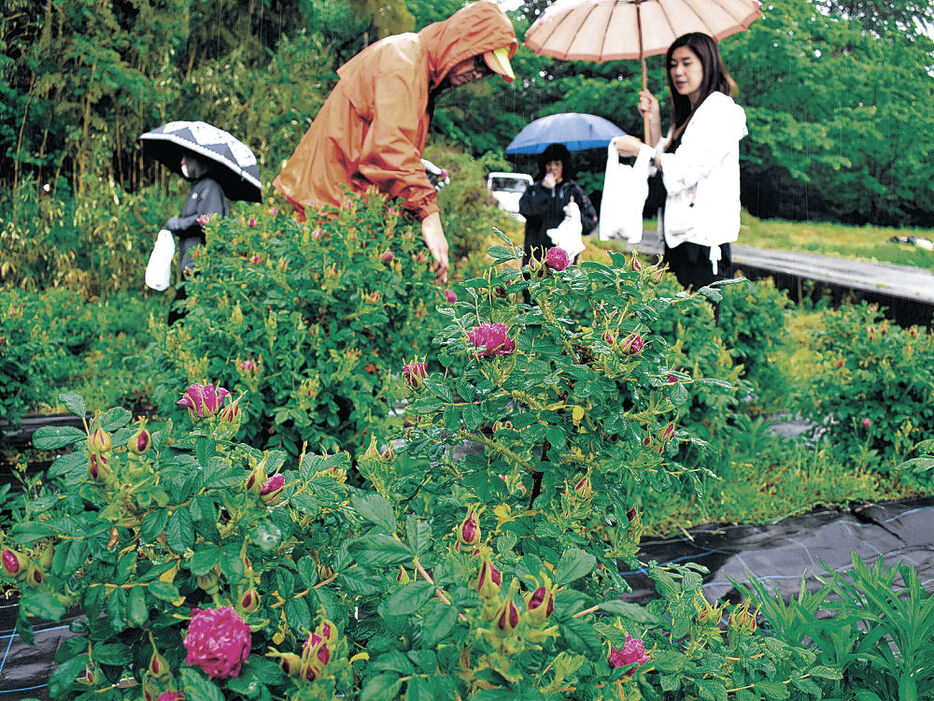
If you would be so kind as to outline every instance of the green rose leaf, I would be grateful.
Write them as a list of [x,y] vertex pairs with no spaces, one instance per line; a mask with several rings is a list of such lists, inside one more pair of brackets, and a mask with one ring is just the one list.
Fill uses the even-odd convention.
[[86,403],[83,397],[77,393],[65,392],[58,395],[59,399],[72,414],[79,417],[84,418],[87,413]]
[[585,620],[572,618],[560,624],[561,635],[566,639],[572,649],[596,659],[601,656],[602,643],[599,635],[592,625]]
[[389,701],[397,697],[397,693],[402,684],[402,680],[396,674],[384,673],[370,679],[364,687],[359,698],[362,701]]
[[73,471],[81,470],[82,472],[87,469],[88,457],[82,452],[71,452],[56,458],[47,471],[47,477],[50,478],[65,475]]
[[676,406],[681,406],[687,402],[689,398],[689,394],[685,385],[679,382],[672,387],[670,395],[671,402]]
[[194,553],[189,563],[189,568],[192,574],[198,576],[202,576],[206,574],[219,564],[220,558],[220,553],[215,547],[200,550]]
[[310,609],[307,602],[304,598],[291,598],[286,601],[284,608],[285,617],[289,625],[293,630],[297,630],[305,632],[311,631],[312,627],[312,618]]
[[351,496],[351,506],[366,520],[378,526],[387,533],[392,535],[396,530],[396,521],[393,509],[389,502],[378,493],[368,493],[361,496],[355,495]]
[[58,621],[66,614],[66,607],[58,599],[45,592],[29,591],[25,592],[21,601],[21,605],[28,615],[43,619],[49,621]]
[[106,431],[114,431],[127,425],[132,418],[131,412],[121,407],[114,407],[101,416],[100,421],[101,428]]
[[134,626],[139,627],[143,625],[148,621],[149,613],[148,607],[146,603],[146,598],[145,587],[141,586],[137,586],[130,589],[127,604],[127,617],[129,622]]
[[411,562],[414,553],[404,544],[389,535],[376,534],[362,537],[351,542],[348,546],[348,550],[360,565],[367,567],[388,567],[402,565]]
[[34,448],[38,450],[53,450],[72,445],[80,441],[86,440],[87,434],[83,431],[77,428],[69,426],[42,426],[35,431],[32,438]]
[[422,627],[423,642],[427,647],[434,648],[451,632],[457,621],[457,610],[454,606],[438,601],[424,619]]
[[188,508],[177,508],[169,518],[166,527],[166,541],[170,549],[176,553],[181,554],[193,545],[195,536],[194,528]]
[[155,597],[164,601],[171,602],[177,601],[180,597],[177,586],[173,583],[157,580],[149,584],[149,592]]
[[596,558],[592,555],[578,548],[571,548],[564,553],[559,562],[557,568],[557,586],[564,586],[586,575],[592,571],[596,564]]
[[420,581],[407,584],[393,594],[379,606],[380,614],[384,616],[399,616],[412,614],[417,611],[433,597],[435,587],[427,582]]
[[117,666],[124,665],[132,660],[131,650],[128,646],[121,643],[94,644],[91,651],[91,656],[94,661],[103,664]]
[[212,681],[193,669],[189,668],[182,668],[181,673],[183,691],[185,695],[186,701],[224,701],[224,696],[222,692]]

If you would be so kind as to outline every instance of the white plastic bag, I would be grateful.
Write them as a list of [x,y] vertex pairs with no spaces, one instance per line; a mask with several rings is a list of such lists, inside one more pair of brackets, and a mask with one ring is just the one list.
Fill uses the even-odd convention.
[[148,262],[145,275],[146,286],[158,291],[163,291],[171,285],[171,272],[172,262],[175,252],[175,244],[174,237],[170,231],[163,229],[158,232],[156,241]]
[[616,239],[624,239],[631,244],[637,244],[642,240],[643,228],[642,212],[648,192],[648,179],[653,151],[647,147],[643,147],[632,167],[620,163],[617,149],[611,143],[608,147],[608,152],[604,186],[599,219],[599,237],[601,241]]
[[565,216],[558,226],[546,231],[555,246],[564,249],[568,256],[572,259],[585,249],[582,239],[582,225],[579,205],[572,200],[564,207]]

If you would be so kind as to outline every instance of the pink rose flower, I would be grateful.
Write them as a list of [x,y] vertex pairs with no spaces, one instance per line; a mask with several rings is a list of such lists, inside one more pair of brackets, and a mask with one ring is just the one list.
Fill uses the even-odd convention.
[[548,250],[546,256],[546,265],[551,268],[557,271],[561,271],[565,269],[569,266],[570,262],[569,256],[565,250],[559,247],[553,247]]
[[868,417],[864,417],[862,420],[862,426],[867,429],[871,426],[872,422]]
[[425,363],[420,361],[413,361],[403,366],[402,373],[405,384],[412,389],[416,390],[420,387],[422,379],[427,376],[427,367]]
[[242,663],[247,660],[251,647],[250,628],[231,607],[221,607],[214,609],[192,609],[192,617],[184,641],[184,646],[187,652],[185,662],[190,666],[200,667],[204,673],[213,678],[226,679],[237,677],[240,672]]
[[457,300],[457,295],[453,290],[447,289],[444,294],[447,302],[451,304],[455,303]]
[[182,398],[176,403],[187,408],[192,417],[201,417],[213,415],[218,411],[224,399],[230,394],[228,390],[219,386],[215,388],[214,384],[192,384],[187,389]]
[[620,667],[633,664],[637,665],[641,665],[648,661],[649,657],[646,653],[644,642],[640,639],[633,639],[627,634],[625,643],[620,651],[611,647],[611,651],[609,657],[609,664],[613,667]]
[[468,338],[478,350],[477,357],[490,357],[496,355],[505,355],[515,351],[515,342],[507,334],[508,328],[505,324],[484,322],[468,332]]

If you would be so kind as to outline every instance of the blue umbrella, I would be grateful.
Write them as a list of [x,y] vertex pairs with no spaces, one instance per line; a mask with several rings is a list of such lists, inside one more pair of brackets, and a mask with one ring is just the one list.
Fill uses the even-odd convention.
[[506,154],[539,154],[551,143],[561,143],[571,151],[595,148],[606,147],[612,138],[627,133],[609,121],[596,115],[581,113],[561,113],[540,118],[526,125],[506,148]]

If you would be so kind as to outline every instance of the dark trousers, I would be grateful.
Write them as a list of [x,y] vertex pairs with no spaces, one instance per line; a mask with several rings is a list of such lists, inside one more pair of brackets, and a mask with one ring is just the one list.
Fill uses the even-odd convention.
[[686,242],[674,248],[665,247],[663,261],[675,275],[682,287],[695,290],[727,277],[732,267],[731,249],[728,243],[720,245],[721,258],[718,262],[718,270],[715,275],[709,258],[710,248]]

